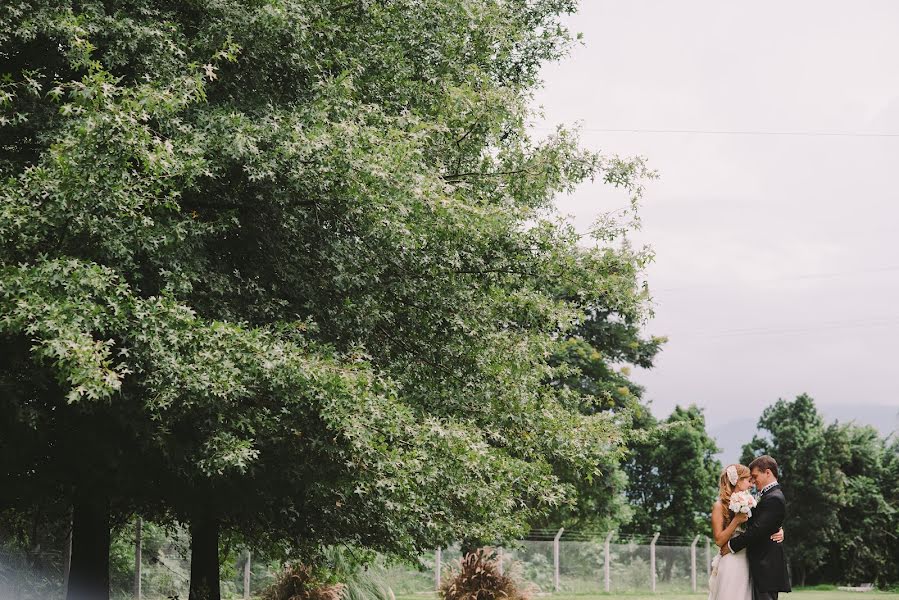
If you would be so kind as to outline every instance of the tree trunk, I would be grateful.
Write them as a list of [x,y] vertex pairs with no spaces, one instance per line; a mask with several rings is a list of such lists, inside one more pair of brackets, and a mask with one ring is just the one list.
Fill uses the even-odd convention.
[[216,518],[205,516],[198,516],[193,519],[190,526],[191,538],[191,566],[189,600],[221,600],[220,585],[219,554],[219,524]]
[[82,498],[75,501],[72,522],[72,546],[66,600],[109,600],[109,558],[111,537],[110,530],[110,517],[108,503],[102,500]]

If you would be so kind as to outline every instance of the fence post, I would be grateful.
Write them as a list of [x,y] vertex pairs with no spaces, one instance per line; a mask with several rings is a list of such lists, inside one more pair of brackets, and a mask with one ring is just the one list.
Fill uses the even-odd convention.
[[604,548],[604,568],[605,590],[608,594],[610,591],[611,583],[610,560],[611,562],[610,546],[610,542],[615,532],[610,532],[605,539]]
[[504,568],[503,561],[504,555],[503,548],[499,547],[497,550],[497,561],[499,574],[502,575],[504,574]]
[[700,537],[699,535],[696,535],[691,545],[691,588],[694,594],[697,590],[697,566],[696,547]]
[[707,536],[705,539],[706,543],[706,563],[707,577],[711,577],[711,563],[710,540]]
[[251,564],[252,553],[247,549],[246,561],[244,566],[243,581],[243,596],[244,600],[249,600],[250,596],[250,586]]
[[435,555],[435,574],[436,590],[439,592],[441,585],[442,554],[442,547],[437,547]]
[[560,528],[554,538],[553,545],[554,567],[554,589],[556,592],[560,591],[560,538],[565,528]]
[[135,566],[134,571],[133,594],[135,600],[141,600],[142,594],[142,584],[141,580],[142,570],[142,518],[138,516],[135,523],[135,550],[134,554]]
[[651,590],[654,594],[656,591],[656,543],[660,535],[657,531],[652,539],[650,547],[650,558],[651,580]]

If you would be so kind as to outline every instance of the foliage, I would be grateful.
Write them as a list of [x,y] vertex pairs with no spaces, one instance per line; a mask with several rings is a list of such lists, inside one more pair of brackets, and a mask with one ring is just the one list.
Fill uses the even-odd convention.
[[263,593],[263,600],[343,600],[345,593],[345,585],[338,583],[329,583],[322,580],[312,567],[298,563],[293,563],[285,566],[277,581]]
[[528,600],[531,596],[531,592],[515,581],[509,576],[502,573],[495,557],[489,549],[481,549],[467,554],[458,561],[458,565],[451,570],[443,583],[439,592],[444,600]]
[[129,590],[133,588],[134,558],[134,526],[121,528],[113,533],[110,551],[110,587],[114,590]]
[[[617,421],[623,429],[651,427],[652,418],[647,405],[642,401],[643,389],[630,379],[630,364],[649,369],[665,338],[644,338],[638,324],[599,308],[593,308],[570,334],[559,343],[550,362],[557,368],[551,385],[578,403],[577,410],[584,415],[602,414]],[[610,531],[629,521],[632,514],[625,492],[628,481],[622,466],[624,447],[618,452],[610,452],[595,474],[584,476],[579,472],[565,469],[565,465],[556,465],[555,473],[574,488],[574,493],[568,501],[533,523],[537,528],[562,527],[584,531]]]
[[833,424],[826,430],[827,450],[832,456],[839,474],[829,485],[838,492],[838,501],[833,540],[828,546],[828,554],[825,560],[826,572],[838,581],[858,583],[873,582],[884,584],[899,582],[899,573],[895,559],[895,548],[899,542],[899,505],[894,502],[898,485],[895,479],[886,470],[890,449],[874,428],[847,424]]
[[689,408],[676,407],[670,416],[659,424],[647,415],[648,426],[662,425],[650,430],[647,439],[634,443],[625,467],[628,477],[627,497],[634,508],[634,516],[624,531],[640,535],[650,532],[658,532],[666,536],[685,537],[709,532],[708,514],[717,494],[717,480],[722,467],[715,455],[718,450],[714,441],[706,431],[705,418],[701,409],[692,404]]
[[22,600],[41,600],[59,593],[64,567],[64,558],[69,528],[69,509],[65,506],[48,501],[23,508],[14,508],[9,505],[14,490],[4,490],[0,506],[0,597],[21,596]]
[[[659,422],[647,411],[640,422],[644,436],[635,439],[630,446],[630,452],[623,467],[628,479],[626,495],[633,512],[633,518],[621,528],[622,532],[640,536],[652,531],[669,538],[687,538],[699,535],[710,535],[709,511],[717,496],[717,482],[722,466],[716,456],[719,448],[707,431],[703,410],[694,405],[684,408],[678,405],[667,419]],[[669,583],[676,574],[677,553],[663,549],[658,553],[662,563],[661,580]]]
[[[345,543],[409,556],[452,539],[489,540],[513,536],[573,495],[576,481],[600,481],[627,438],[620,415],[584,411],[583,390],[553,385],[566,371],[551,359],[575,330],[592,319],[637,327],[648,313],[648,295],[639,275],[651,255],[624,242],[627,223],[598,222],[589,244],[554,213],[553,198],[594,176],[625,191],[636,208],[647,171],[643,160],[603,156],[580,148],[575,134],[562,128],[544,139],[531,139],[525,128],[540,65],[561,55],[572,41],[560,18],[575,9],[572,0],[259,1],[207,0],[192,3],[26,0],[0,5],[0,58],[6,70],[0,90],[0,343],[10,360],[0,367],[0,382],[9,400],[0,409],[0,488],[14,490],[17,507],[42,499],[100,506],[120,522],[136,511],[161,522],[211,520],[270,552],[312,557],[322,545]],[[630,344],[633,333],[616,326],[583,327],[578,335],[617,359],[643,365],[654,352],[654,342]]]

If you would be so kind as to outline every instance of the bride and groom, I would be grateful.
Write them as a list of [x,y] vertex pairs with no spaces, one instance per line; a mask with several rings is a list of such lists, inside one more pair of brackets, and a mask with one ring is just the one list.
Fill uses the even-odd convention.
[[[783,546],[783,523],[786,511],[785,499],[777,480],[779,466],[771,456],[761,456],[752,461],[748,467],[740,464],[729,465],[722,473],[719,482],[719,497],[712,509],[712,528],[716,544],[720,547],[720,554],[712,563],[709,600],[777,600],[779,592],[791,592],[791,587]],[[756,502],[746,494],[753,484],[760,494]],[[751,516],[741,510],[750,510],[745,504],[740,504],[745,497],[751,507]]]

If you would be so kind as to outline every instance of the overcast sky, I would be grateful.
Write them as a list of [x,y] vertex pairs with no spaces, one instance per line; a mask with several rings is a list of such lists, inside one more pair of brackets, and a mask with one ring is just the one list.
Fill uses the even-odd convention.
[[[538,96],[549,124],[582,122],[584,145],[611,154],[644,155],[661,176],[649,184],[641,213],[644,227],[635,238],[652,245],[658,257],[647,273],[657,307],[648,332],[671,337],[652,370],[636,374],[659,416],[667,415],[676,403],[704,406],[711,428],[751,418],[776,399],[807,392],[833,417],[895,421],[899,406],[899,82],[899,1],[701,2],[583,0],[580,14],[569,23],[586,38],[567,60],[544,69],[545,87]],[[599,183],[583,185],[573,196],[558,199],[560,210],[571,215],[580,229],[587,229],[598,214],[625,205],[624,199]],[[601,129],[682,130],[731,133],[608,132]]]

